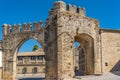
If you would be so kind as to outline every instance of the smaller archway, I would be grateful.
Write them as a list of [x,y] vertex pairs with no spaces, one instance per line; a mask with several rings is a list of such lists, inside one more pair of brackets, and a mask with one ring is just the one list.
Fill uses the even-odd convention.
[[[77,64],[77,68],[75,65],[75,74],[78,75],[85,75],[94,74],[94,40],[90,35],[86,34],[82,34],[84,33],[80,34],[79,34],[74,37],[75,43],[76,41],[78,45],[79,42],[80,45],[75,48],[74,51],[75,58],[77,61],[78,62],[74,64]],[[77,53],[77,57],[76,55]]]
[[[33,74],[36,75],[36,74],[39,75],[43,75],[38,77],[46,78],[45,77],[45,71],[44,73],[45,67],[45,54],[41,44],[39,43],[41,42],[39,42],[33,38],[29,38],[31,39],[27,39],[23,41],[21,41],[23,42],[19,44],[16,49],[14,56],[14,58],[16,62],[12,63],[14,64],[14,72],[16,73],[14,73],[19,79],[21,75],[25,75],[23,76],[26,77]],[[33,49],[36,44],[38,47],[38,49],[37,50],[33,50]],[[31,76],[31,78],[35,77],[36,76]]]

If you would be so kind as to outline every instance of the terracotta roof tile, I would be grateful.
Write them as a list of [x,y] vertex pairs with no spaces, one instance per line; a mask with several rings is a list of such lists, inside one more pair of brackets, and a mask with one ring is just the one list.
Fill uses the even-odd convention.
[[35,56],[44,55],[44,53],[43,49],[39,49],[39,50],[31,52],[24,52],[18,53],[18,56]]

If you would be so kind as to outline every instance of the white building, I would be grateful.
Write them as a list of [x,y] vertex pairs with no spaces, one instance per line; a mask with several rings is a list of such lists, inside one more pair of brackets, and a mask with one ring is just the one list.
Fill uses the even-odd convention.
[[2,67],[2,51],[0,51],[0,67]]

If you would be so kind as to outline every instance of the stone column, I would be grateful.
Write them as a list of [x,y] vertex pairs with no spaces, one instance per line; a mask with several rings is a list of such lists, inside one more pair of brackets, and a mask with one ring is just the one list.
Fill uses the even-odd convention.
[[58,44],[57,43],[58,47],[57,45],[58,52],[57,50],[58,60],[58,80],[67,80],[69,78],[74,76],[74,69],[73,62],[74,64],[73,56],[74,58],[73,51],[74,48],[73,43],[73,39],[66,33],[64,33],[60,36],[59,37],[57,42]]
[[17,67],[14,67],[14,65],[13,56],[11,56],[12,52],[11,54],[9,49],[7,50],[8,49],[4,50],[3,51],[3,80],[16,80],[17,79],[15,74],[14,76],[14,69]]
[[57,60],[57,52],[56,54],[57,49],[56,44],[57,46],[56,41],[56,39],[55,34],[56,36],[55,32],[56,30],[55,29],[51,30],[50,26],[49,28],[46,28],[45,33],[45,44],[44,48],[45,52],[46,66],[46,73],[45,77],[46,75],[46,80],[57,80],[57,74],[58,76],[57,71],[57,63],[58,65]]
[[94,68],[95,66],[94,73],[97,74],[101,74],[101,61],[100,56],[99,45],[99,41],[100,40],[96,39],[94,41],[94,54],[95,58],[94,61],[95,59],[94,64]]

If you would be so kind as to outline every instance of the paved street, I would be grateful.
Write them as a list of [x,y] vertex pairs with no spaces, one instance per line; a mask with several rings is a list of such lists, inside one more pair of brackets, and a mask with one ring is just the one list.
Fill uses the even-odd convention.
[[[120,72],[116,72],[112,73],[109,73],[101,75],[96,75],[82,76],[78,76],[74,79],[69,79],[68,77],[68,80],[120,80]],[[23,75],[18,75],[18,80],[45,80],[45,74],[23,74],[25,75],[21,74]],[[0,80],[1,80],[1,79],[0,78]]]
[[[70,79],[71,80],[120,80],[120,72],[115,72],[111,73],[107,73],[102,75],[95,75],[83,76],[79,76],[75,77],[78,79]],[[45,80],[44,77],[46,75],[42,74],[43,75],[25,75],[24,77],[23,75],[24,79],[18,79],[21,80]],[[34,76],[34,78],[30,78],[32,76]],[[25,78],[26,77],[25,76],[28,77],[29,77],[29,78]],[[44,78],[40,78],[40,76],[42,77]],[[68,79],[68,80],[69,80],[69,79]]]
[[82,76],[78,76],[75,78],[77,78],[81,80],[120,80],[120,72],[115,72],[113,73],[109,73],[101,75],[96,75]]

